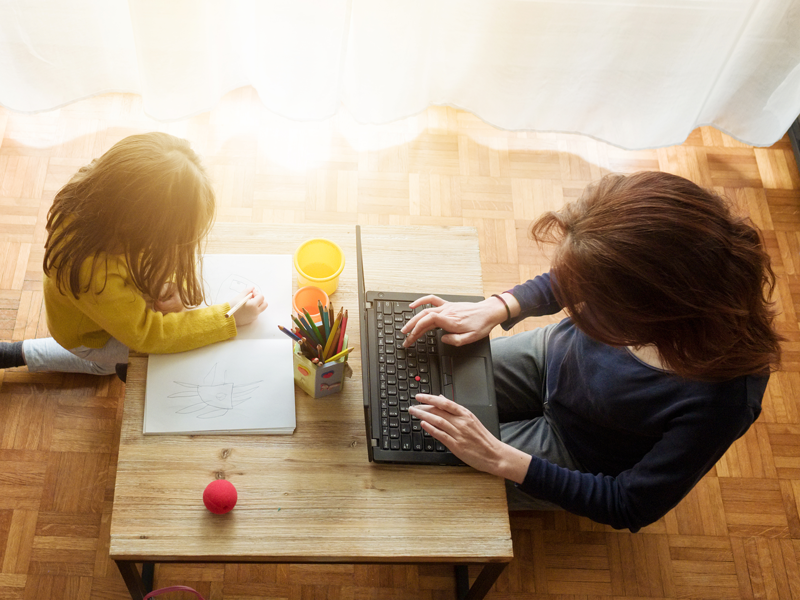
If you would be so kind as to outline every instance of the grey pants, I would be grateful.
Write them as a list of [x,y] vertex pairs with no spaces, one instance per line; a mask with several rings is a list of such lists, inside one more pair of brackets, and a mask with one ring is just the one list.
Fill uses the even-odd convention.
[[[493,339],[491,343],[496,395],[502,441],[524,452],[572,470],[583,470],[564,445],[561,436],[552,420],[547,399],[546,382],[547,341],[554,324],[539,329],[510,336]],[[506,481],[509,510],[552,510],[560,508],[549,502],[532,497],[518,489],[513,482]]]
[[115,364],[128,362],[129,348],[114,338],[110,338],[103,348],[97,349],[82,346],[68,350],[64,348],[52,338],[37,338],[23,341],[23,353],[29,372],[40,372],[44,371],[59,372],[84,373],[99,375],[115,374]]

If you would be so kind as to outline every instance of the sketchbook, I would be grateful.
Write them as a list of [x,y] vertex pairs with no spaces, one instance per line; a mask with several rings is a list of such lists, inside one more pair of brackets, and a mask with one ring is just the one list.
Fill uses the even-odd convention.
[[296,426],[292,352],[292,341],[277,329],[291,313],[292,264],[290,255],[230,255],[212,254],[203,258],[203,277],[207,302],[214,304],[229,301],[250,286],[255,286],[266,298],[268,306],[255,322],[239,329],[236,338],[183,353],[150,355],[148,362],[143,434],[292,434]]

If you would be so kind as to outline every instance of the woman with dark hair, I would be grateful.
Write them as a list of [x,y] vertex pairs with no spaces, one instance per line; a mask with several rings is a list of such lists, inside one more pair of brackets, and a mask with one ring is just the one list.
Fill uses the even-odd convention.
[[495,439],[468,410],[440,396],[419,395],[411,413],[422,420],[422,427],[471,467],[507,478],[510,509],[561,508],[611,526],[635,531],[655,521],[676,505],[758,417],[770,371],[779,368],[781,338],[774,329],[771,296],[776,280],[758,231],[745,219],[736,216],[722,198],[679,176],[647,171],[629,176],[610,175],[586,189],[579,200],[542,216],[532,225],[532,236],[540,243],[556,244],[551,271],[479,303],[449,303],[430,295],[411,305],[434,304],[414,317],[404,328],[407,346],[433,327],[445,329],[444,342],[460,346],[486,336],[499,323],[506,331],[524,318],[566,310],[568,317],[556,324],[491,341],[502,441]]

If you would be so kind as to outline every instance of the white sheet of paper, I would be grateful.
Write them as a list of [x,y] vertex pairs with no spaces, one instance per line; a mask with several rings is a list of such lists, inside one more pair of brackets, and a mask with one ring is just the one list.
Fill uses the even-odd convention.
[[247,433],[293,433],[295,426],[294,386],[292,356],[292,341],[278,329],[277,324],[289,327],[291,312],[292,261],[289,255],[228,255],[210,254],[203,258],[203,276],[207,302],[213,304],[229,301],[251,286],[255,287],[267,298],[268,306],[254,323],[239,328],[235,339],[178,354],[153,355],[149,356],[143,430],[145,434],[188,433],[242,434]]
[[290,339],[277,328],[279,324],[285,327],[291,326],[292,302],[292,257],[288,255],[248,255],[210,254],[203,257],[203,278],[205,285],[206,298],[209,304],[228,303],[249,287],[253,286],[265,296],[268,306],[255,322],[239,329],[236,339]]
[[243,340],[222,342],[187,352],[150,357],[147,379],[147,395],[144,433],[200,433],[204,432],[235,433],[239,430],[246,431],[261,430],[265,433],[292,433],[295,427],[294,384],[292,373],[292,341],[287,340]]

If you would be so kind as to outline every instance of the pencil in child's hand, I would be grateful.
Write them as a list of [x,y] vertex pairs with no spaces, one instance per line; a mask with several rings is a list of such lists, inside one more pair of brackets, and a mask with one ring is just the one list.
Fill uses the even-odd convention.
[[229,317],[231,316],[244,305],[247,301],[253,297],[253,293],[249,292],[245,297],[241,299],[238,303],[225,314],[225,317]]

